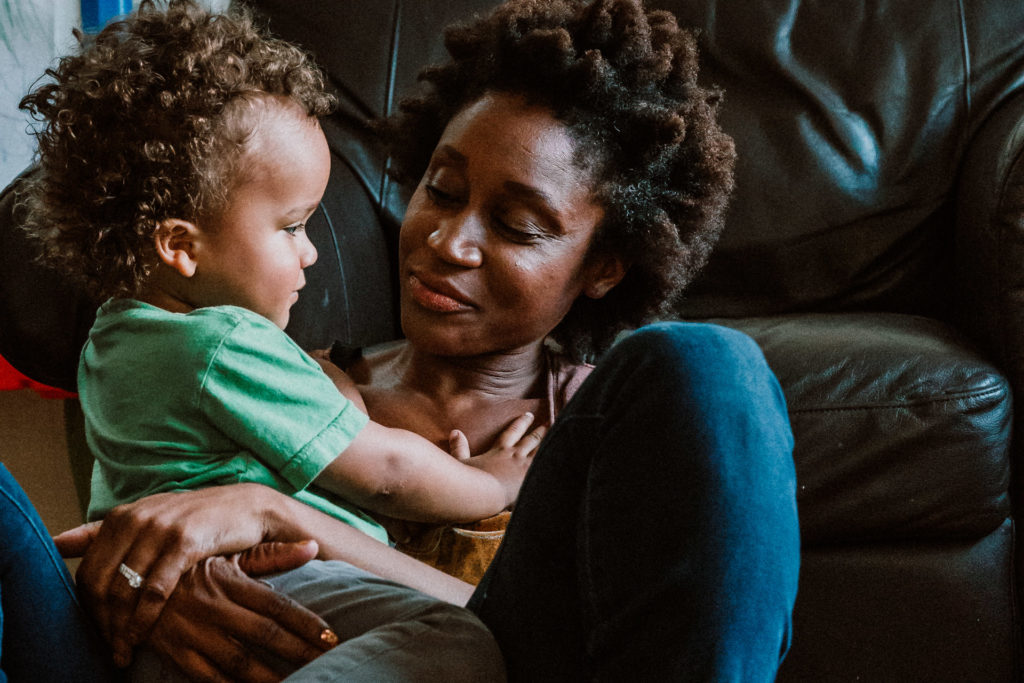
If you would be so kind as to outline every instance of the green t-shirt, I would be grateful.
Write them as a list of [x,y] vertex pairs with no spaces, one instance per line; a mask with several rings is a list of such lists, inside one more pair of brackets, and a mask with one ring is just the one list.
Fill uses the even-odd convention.
[[113,299],[101,306],[80,359],[78,382],[88,443],[95,457],[88,518],[102,518],[112,507],[158,492],[189,490],[240,482],[261,483],[288,494],[385,542],[388,538],[383,528],[357,507],[310,484],[328,464],[343,452],[369,419],[340,393],[315,361],[269,320],[244,308],[225,306],[201,308],[187,314],[174,313],[130,299]]

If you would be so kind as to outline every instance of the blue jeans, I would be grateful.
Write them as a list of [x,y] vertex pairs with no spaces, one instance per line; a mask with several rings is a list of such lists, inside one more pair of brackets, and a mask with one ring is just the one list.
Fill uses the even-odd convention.
[[109,655],[77,601],[71,578],[44,525],[23,491],[5,467],[0,463],[0,636],[0,683],[10,678],[14,681],[32,681],[40,683],[72,681],[81,682],[117,680]]
[[643,328],[613,346],[559,417],[531,466],[501,548],[469,604],[492,630],[505,655],[511,681],[772,681],[788,648],[799,567],[799,539],[791,436],[783,395],[757,344],[741,333],[712,325],[664,323]]

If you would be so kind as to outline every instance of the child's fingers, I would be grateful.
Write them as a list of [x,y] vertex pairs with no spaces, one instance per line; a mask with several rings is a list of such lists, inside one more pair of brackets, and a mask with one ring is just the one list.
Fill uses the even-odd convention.
[[449,436],[449,448],[450,454],[459,460],[468,460],[471,455],[467,438],[464,433],[456,429],[451,432]]
[[501,448],[511,448],[517,445],[521,440],[534,420],[534,416],[532,412],[527,412],[514,420],[498,437],[496,443]]
[[532,456],[537,450],[547,432],[548,427],[542,424],[534,429],[520,440],[516,447],[517,455],[526,456]]

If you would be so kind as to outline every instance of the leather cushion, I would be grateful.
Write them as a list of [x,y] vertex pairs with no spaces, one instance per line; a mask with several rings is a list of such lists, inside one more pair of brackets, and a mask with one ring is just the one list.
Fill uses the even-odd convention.
[[813,314],[714,321],[744,330],[760,343],[786,394],[794,435],[801,527],[805,544],[939,538],[978,538],[998,527],[1009,514],[1009,454],[1012,397],[1006,379],[945,324],[923,317],[867,313],[859,314]]

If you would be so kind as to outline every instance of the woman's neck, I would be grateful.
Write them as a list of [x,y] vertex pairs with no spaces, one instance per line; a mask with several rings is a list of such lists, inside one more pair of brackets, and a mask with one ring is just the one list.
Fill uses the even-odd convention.
[[539,397],[544,395],[546,365],[542,341],[529,346],[508,352],[469,357],[437,356],[418,349],[412,344],[405,344],[395,361],[396,379],[407,388],[437,398],[461,396],[489,397],[497,400]]
[[548,421],[547,380],[545,355],[542,344],[516,352],[472,357],[435,356],[406,343],[370,351],[352,369],[352,377],[358,384],[370,417],[381,424],[414,431],[445,449],[452,429],[459,429],[467,436],[472,453],[483,452],[511,421],[528,411],[533,412],[540,422]]

